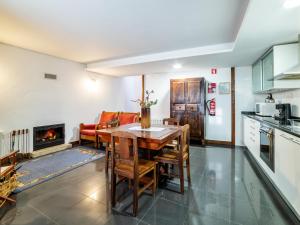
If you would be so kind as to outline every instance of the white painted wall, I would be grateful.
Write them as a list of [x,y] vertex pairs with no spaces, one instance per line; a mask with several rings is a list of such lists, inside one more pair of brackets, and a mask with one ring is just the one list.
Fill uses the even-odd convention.
[[[293,90],[276,93],[273,94],[273,98],[274,98],[276,103],[290,103],[291,105],[292,112],[292,116],[299,117],[300,117],[300,89],[295,89]],[[264,102],[267,95],[265,94],[258,94],[260,95],[255,95],[255,101],[258,102]]]
[[[153,119],[161,119],[170,116],[170,79],[178,79],[198,77],[204,77],[207,82],[217,82],[218,85],[221,82],[230,82],[230,68],[219,68],[217,75],[211,75],[211,71],[210,68],[204,68],[194,72],[188,72],[164,74],[152,74],[146,75],[145,79],[146,87],[144,88],[151,90],[152,88],[155,92],[153,97],[158,99],[158,105],[152,107],[151,115]],[[206,116],[206,139],[214,140],[229,141],[231,140],[231,95],[218,95],[218,87],[216,94],[207,94],[206,99],[216,98],[216,116]]]
[[243,145],[243,125],[242,121],[243,119],[241,113],[243,111],[254,111],[255,102],[255,98],[253,94],[252,93],[252,68],[253,67],[250,66],[246,67],[236,67],[236,80],[235,91],[236,95],[235,97],[236,103],[235,101],[236,106],[235,111],[236,115],[236,145],[244,146]]
[[142,88],[141,85],[142,80],[141,76],[128,76],[126,77],[122,77],[121,79],[122,93],[123,101],[122,99],[124,111],[129,112],[140,112],[140,108],[138,104],[138,103],[132,101],[134,100],[141,99]]
[[[122,99],[118,98],[121,93],[121,85],[120,78],[101,76],[91,73],[85,72],[85,65],[57,58],[2,44],[0,44],[0,130],[7,133],[14,129],[18,129],[29,128],[32,136],[32,127],[36,126],[60,123],[65,123],[66,127],[66,142],[73,140],[78,140],[78,127],[80,122],[86,122],[91,123],[96,121],[99,113],[103,110],[123,110],[123,104]],[[44,73],[48,73],[57,74],[58,80],[48,80],[44,79]],[[96,78],[96,82],[91,81],[90,77]],[[32,147],[32,137],[31,138],[31,149]]]
[[[158,99],[158,105],[152,107],[152,111],[151,115],[153,120],[159,120],[170,116],[170,79],[200,77],[205,77],[207,82],[215,82],[218,84],[221,82],[230,82],[230,68],[219,68],[216,76],[210,74],[210,68],[204,68],[198,71],[182,73],[156,74],[149,74],[145,76],[146,89],[152,89],[156,92],[152,97]],[[207,94],[207,100],[216,97],[217,105],[216,117],[206,116],[206,139],[227,141],[231,141],[231,95],[219,95],[217,87],[217,94]],[[236,145],[242,145],[242,124],[241,111],[254,111],[254,97],[252,93],[252,68],[250,67],[237,67],[236,70]],[[129,85],[130,88],[126,88],[125,96],[130,96],[132,99],[139,98],[141,94],[141,76],[135,76],[133,77],[127,77],[123,78],[123,85]],[[140,109],[128,101],[127,101],[124,108],[128,111],[133,110],[138,110]]]

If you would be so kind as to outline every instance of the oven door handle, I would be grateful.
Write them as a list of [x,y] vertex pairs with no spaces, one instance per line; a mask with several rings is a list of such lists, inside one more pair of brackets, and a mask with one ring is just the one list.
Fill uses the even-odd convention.
[[268,136],[273,136],[273,134],[265,131],[264,130],[260,130],[259,132],[267,135]]

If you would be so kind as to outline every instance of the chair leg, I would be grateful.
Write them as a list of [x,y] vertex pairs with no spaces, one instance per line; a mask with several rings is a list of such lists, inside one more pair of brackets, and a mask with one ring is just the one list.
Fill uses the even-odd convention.
[[112,170],[111,175],[111,203],[112,207],[114,207],[116,203],[116,175]]
[[99,140],[98,136],[96,136],[95,143],[96,150],[97,149],[99,149],[99,142],[98,138]]
[[106,146],[106,150],[105,161],[105,173],[108,174],[109,160],[109,155],[108,146]]
[[136,217],[138,209],[138,190],[139,184],[138,179],[136,179],[134,180],[134,184],[133,199],[133,216]]
[[189,155],[186,161],[186,166],[187,172],[188,182],[191,183],[190,167],[190,160]]
[[179,165],[179,171],[180,185],[180,191],[183,195],[184,191],[184,174],[183,167],[183,163],[184,162],[180,161],[178,167]]
[[152,189],[152,195],[154,195],[156,191],[157,183],[157,179],[156,174],[157,176],[156,168],[156,164],[154,167],[153,174],[154,178],[153,176],[153,183],[154,181]]

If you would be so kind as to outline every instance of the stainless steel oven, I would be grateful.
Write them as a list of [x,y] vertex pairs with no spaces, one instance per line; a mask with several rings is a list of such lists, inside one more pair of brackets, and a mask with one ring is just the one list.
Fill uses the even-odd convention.
[[260,156],[263,161],[267,164],[270,169],[274,172],[274,129],[270,127],[265,125],[261,125],[260,132]]

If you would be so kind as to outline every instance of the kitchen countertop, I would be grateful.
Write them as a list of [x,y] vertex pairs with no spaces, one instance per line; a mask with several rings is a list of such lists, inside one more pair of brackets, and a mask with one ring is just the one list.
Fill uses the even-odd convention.
[[255,115],[255,113],[253,112],[242,112],[242,115],[246,116],[259,122],[269,126],[280,130],[288,133],[292,135],[296,136],[300,138],[300,131],[296,131],[291,128],[291,126],[285,125],[280,124],[279,121],[274,119],[275,118],[270,117],[266,117]]

